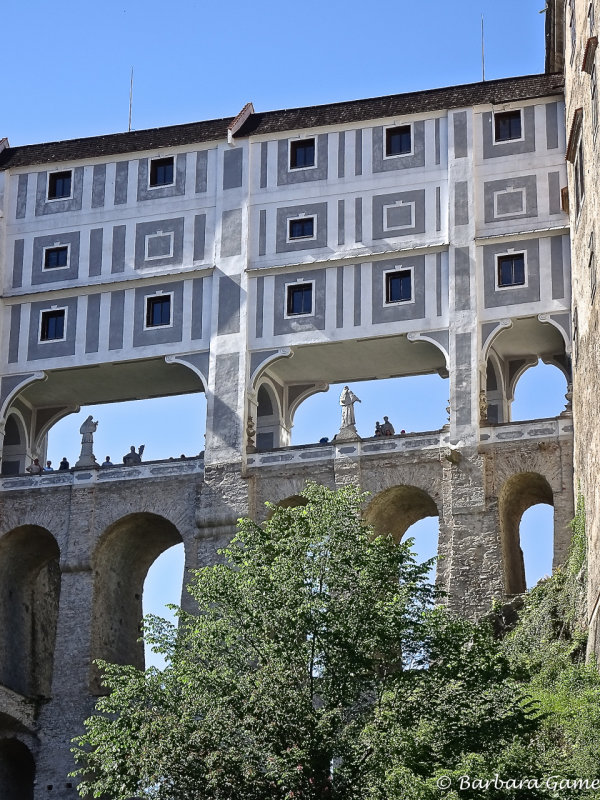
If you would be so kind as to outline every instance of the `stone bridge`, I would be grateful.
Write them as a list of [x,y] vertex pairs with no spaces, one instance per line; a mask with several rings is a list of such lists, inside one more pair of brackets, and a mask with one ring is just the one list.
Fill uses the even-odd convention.
[[390,531],[399,541],[412,524],[425,516],[440,517],[438,584],[448,592],[448,604],[472,617],[486,611],[492,599],[508,597],[525,589],[523,560],[519,542],[519,522],[526,508],[540,502],[554,505],[554,563],[563,561],[569,542],[568,522],[573,516],[572,473],[572,420],[568,417],[483,427],[478,447],[450,446],[448,430],[366,440],[285,448],[249,455],[245,464],[204,465],[202,458],[146,463],[138,466],[1,478],[0,483],[0,611],[4,640],[0,649],[0,756],[4,785],[17,786],[38,774],[34,797],[76,797],[75,785],[65,778],[70,763],[69,744],[102,690],[93,662],[95,658],[144,666],[143,646],[138,640],[144,579],[151,564],[167,547],[184,542],[186,570],[214,562],[217,549],[229,539],[241,514],[264,519],[266,501],[294,504],[307,479],[335,488],[354,482],[370,493],[364,513],[378,531]]

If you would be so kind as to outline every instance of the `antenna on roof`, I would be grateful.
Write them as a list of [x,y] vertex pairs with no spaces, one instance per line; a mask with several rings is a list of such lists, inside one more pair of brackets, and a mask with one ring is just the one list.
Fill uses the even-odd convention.
[[482,81],[485,82],[485,53],[484,30],[484,16],[482,13],[481,20],[481,47],[482,69]]
[[132,105],[133,83],[133,66],[131,69],[130,83],[129,106],[128,133],[131,131],[132,113]]

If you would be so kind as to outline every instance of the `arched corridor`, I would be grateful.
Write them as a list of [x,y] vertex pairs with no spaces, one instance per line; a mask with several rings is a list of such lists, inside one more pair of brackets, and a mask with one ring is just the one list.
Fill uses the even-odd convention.
[[0,540],[0,629],[3,633],[3,640],[0,647],[0,683],[23,695],[49,697],[51,692],[53,660],[60,591],[59,549],[56,540],[46,529],[31,525],[25,525],[11,531]]
[[33,800],[34,794],[35,766],[34,760],[27,746],[15,738],[0,738],[0,799],[5,800]]
[[[92,561],[94,576],[94,592],[92,614],[91,659],[101,659],[114,663],[133,665],[144,669],[144,655],[143,642],[139,641],[142,615],[142,597],[144,581],[151,565],[161,553],[174,545],[182,542],[182,538],[175,526],[163,517],[150,513],[133,513],[119,520],[109,527],[101,537]],[[102,692],[97,668],[92,666],[91,689],[96,695]]]

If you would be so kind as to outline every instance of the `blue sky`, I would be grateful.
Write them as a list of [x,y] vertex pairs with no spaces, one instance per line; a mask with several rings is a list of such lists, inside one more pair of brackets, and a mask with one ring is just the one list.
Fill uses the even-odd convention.
[[[486,79],[544,71],[544,17],[542,0],[464,0],[411,3],[302,0],[299,4],[257,0],[253,3],[190,0],[84,3],[67,0],[5,0],[3,7],[3,68],[0,132],[13,146],[127,130],[130,71],[134,69],[132,127],[138,129],[234,115],[250,100],[257,111],[317,104],[479,81],[481,77],[481,15],[485,18]],[[51,432],[49,456],[56,465],[64,454],[74,463],[78,455],[80,421],[90,412],[100,421],[94,450],[99,460],[109,453],[118,462],[131,444],[146,444],[147,459],[198,453],[203,447],[205,405],[203,397],[194,396],[88,409],[62,422]],[[371,435],[375,420],[387,414],[399,431],[437,429],[444,424],[448,383],[431,376],[368,386],[362,383],[353,387],[363,402],[356,408],[360,434]],[[554,369],[528,371],[518,387],[514,418],[533,418],[558,414],[563,407],[564,379]],[[333,435],[339,425],[338,386],[312,399],[298,411],[293,437],[295,444]],[[533,510],[522,534],[530,583],[549,571],[551,510]],[[176,601],[181,578],[180,558],[172,551],[153,570],[153,583],[144,591],[147,608],[160,609],[165,601]],[[435,541],[435,522],[426,521],[414,530],[420,555],[428,558]]]

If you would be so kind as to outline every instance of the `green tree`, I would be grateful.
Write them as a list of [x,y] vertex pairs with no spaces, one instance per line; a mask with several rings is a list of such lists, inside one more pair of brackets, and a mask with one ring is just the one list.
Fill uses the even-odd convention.
[[122,800],[137,795],[165,800],[306,800],[424,798],[445,796],[434,786],[439,774],[451,774],[474,761],[490,772],[509,746],[525,741],[537,724],[489,627],[477,626],[432,606],[437,596],[427,577],[432,562],[417,565],[408,543],[396,544],[390,536],[376,537],[360,516],[364,497],[352,487],[335,493],[314,484],[301,493],[306,506],[274,509],[264,526],[243,519],[236,537],[222,553],[225,563],[198,571],[190,588],[198,610],[194,615],[179,611],[179,630],[156,618],[146,621],[145,636],[169,661],[164,672],[103,664],[109,694],[101,699],[74,751],[83,780],[79,793]]

